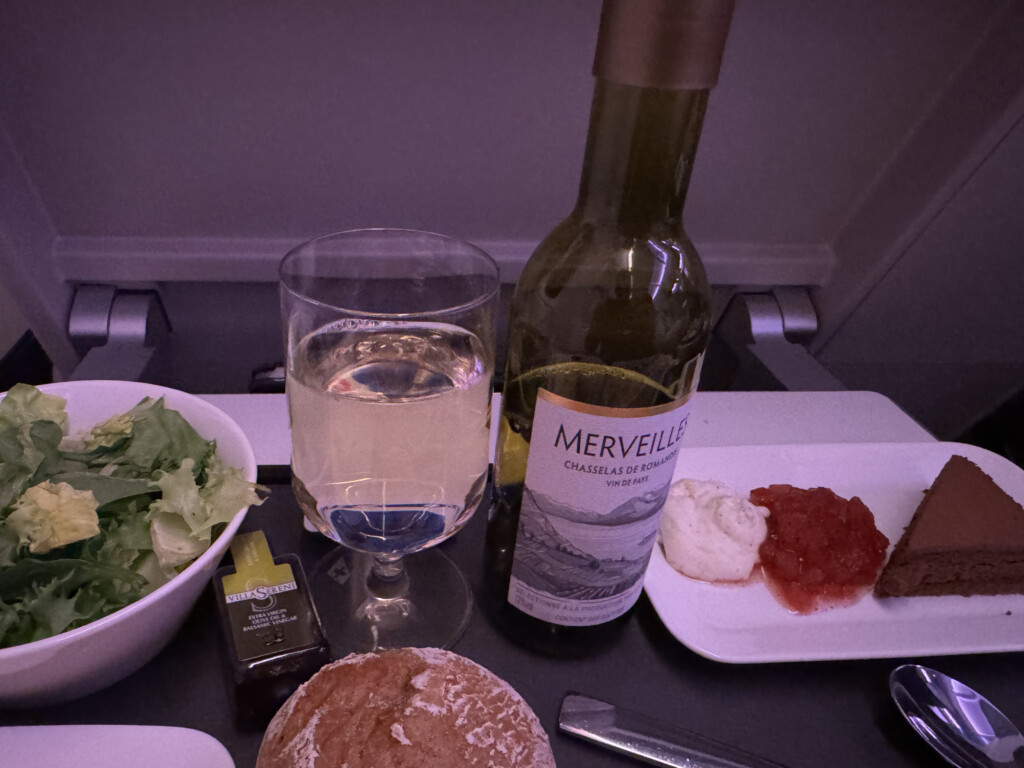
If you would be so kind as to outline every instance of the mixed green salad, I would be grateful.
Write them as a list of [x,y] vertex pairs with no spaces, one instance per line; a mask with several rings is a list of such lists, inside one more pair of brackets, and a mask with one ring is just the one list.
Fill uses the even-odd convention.
[[0,648],[39,640],[94,621],[138,600],[172,578],[209,547],[215,537],[242,507],[261,503],[262,488],[246,480],[239,469],[225,466],[215,452],[215,442],[204,440],[178,411],[166,408],[162,399],[146,398],[128,412],[110,418],[80,438],[69,435],[65,399],[19,383],[0,402]]

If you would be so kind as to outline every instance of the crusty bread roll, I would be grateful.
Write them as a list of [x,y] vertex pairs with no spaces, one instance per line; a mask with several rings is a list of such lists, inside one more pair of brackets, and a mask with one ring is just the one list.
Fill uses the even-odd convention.
[[439,766],[443,768],[484,767],[554,768],[555,764],[547,736],[529,705],[503,680],[469,659],[444,650],[408,648],[374,654],[352,655],[324,667],[286,701],[269,725],[260,748],[256,768],[390,768]]

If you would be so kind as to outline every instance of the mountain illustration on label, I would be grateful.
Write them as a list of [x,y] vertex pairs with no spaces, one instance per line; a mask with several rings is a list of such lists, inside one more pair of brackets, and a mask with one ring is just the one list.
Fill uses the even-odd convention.
[[549,497],[526,488],[523,495],[515,560],[512,571],[513,577],[536,589],[556,597],[589,600],[606,598],[626,591],[643,578],[657,530],[658,516],[666,498],[669,485],[631,499],[606,513],[594,513],[558,503]]

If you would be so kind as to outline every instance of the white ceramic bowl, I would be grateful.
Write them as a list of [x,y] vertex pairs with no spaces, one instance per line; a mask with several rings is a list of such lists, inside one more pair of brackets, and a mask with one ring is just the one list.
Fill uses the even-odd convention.
[[[147,663],[174,637],[212,576],[246,513],[243,507],[207,551],[175,578],[140,600],[112,614],[84,626],[47,639],[0,650],[0,707],[25,707],[59,702],[83,696],[115,683]],[[66,398],[71,434],[86,430],[110,417],[129,410],[145,397],[164,397],[166,406],[180,412],[205,440],[216,440],[218,455],[229,465],[240,468],[248,480],[255,481],[257,467],[253,448],[239,426],[222,411],[198,397],[173,389],[136,382],[110,381],[77,381],[40,386],[41,390]]]

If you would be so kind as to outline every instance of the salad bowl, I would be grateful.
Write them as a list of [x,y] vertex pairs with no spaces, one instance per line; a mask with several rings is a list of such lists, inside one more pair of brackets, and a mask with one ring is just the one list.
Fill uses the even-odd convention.
[[[138,600],[82,626],[46,638],[0,649],[0,707],[29,707],[56,703],[84,696],[115,683],[147,663],[165,647],[181,627],[224,556],[248,509],[246,504],[233,513],[205,551],[173,577]],[[204,441],[215,441],[217,456],[224,465],[238,469],[246,482],[255,483],[257,466],[253,449],[244,432],[230,417],[201,398],[173,389],[144,383],[121,381],[74,381],[39,386],[41,391],[67,400],[68,435],[87,433],[94,426],[134,408],[143,398],[163,399],[165,408],[179,412]]]

